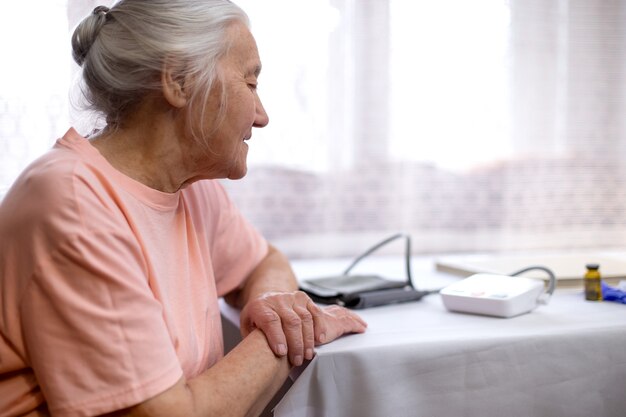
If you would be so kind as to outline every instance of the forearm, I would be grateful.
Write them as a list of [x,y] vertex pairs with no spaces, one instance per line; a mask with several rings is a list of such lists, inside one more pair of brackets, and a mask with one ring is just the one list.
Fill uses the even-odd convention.
[[[224,407],[217,413],[201,413],[197,415],[258,415],[281,387],[289,374],[290,366],[286,358],[276,357],[270,349],[265,337],[261,331],[256,330],[249,335],[221,361],[200,376],[192,380],[188,384],[190,390],[193,394],[196,409],[201,410],[213,411],[215,403],[221,403]],[[211,393],[210,397],[207,392]]]
[[251,416],[258,415],[281,387],[288,375],[290,367],[286,358],[277,357],[272,353],[262,332],[256,329],[219,362],[197,377],[187,381],[182,379],[173,387],[161,394],[133,408],[113,415],[128,417],[167,417]]
[[353,332],[364,332],[366,325],[358,316],[341,308],[330,313],[328,309],[323,309],[314,303],[308,295],[298,289],[297,281],[285,256],[270,246],[270,252],[247,279],[243,287],[226,298],[229,304],[241,309],[240,320],[241,335],[245,336],[256,329],[263,331],[273,352],[280,357],[287,355],[291,364],[297,366],[313,358],[315,345],[326,343],[346,333]]
[[285,255],[270,245],[268,253],[265,257],[253,271],[241,288],[225,296],[225,300],[231,305],[240,309],[251,299],[255,297],[268,292],[283,291],[296,291],[298,287],[297,281],[289,262]]

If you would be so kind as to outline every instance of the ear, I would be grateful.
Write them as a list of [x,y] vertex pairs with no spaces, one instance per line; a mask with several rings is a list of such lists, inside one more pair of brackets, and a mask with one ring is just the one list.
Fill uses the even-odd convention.
[[188,98],[184,86],[184,78],[177,76],[171,63],[166,61],[163,66],[163,69],[161,73],[161,82],[163,94],[168,103],[174,107],[180,108],[187,104]]

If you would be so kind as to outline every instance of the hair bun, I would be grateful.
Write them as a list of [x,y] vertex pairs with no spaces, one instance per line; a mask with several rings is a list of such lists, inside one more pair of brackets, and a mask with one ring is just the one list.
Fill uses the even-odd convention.
[[102,15],[106,16],[107,12],[109,12],[110,8],[106,6],[102,6],[102,5],[94,8],[92,14],[97,16],[98,15]]
[[72,37],[72,56],[76,63],[81,66],[85,60],[88,53],[105,23],[107,20],[107,14],[110,9],[105,6],[96,6],[89,16],[85,17],[75,30]]

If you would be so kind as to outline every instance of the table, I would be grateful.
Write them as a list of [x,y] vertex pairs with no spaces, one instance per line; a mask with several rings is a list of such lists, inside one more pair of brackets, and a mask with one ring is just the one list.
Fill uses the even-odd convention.
[[[528,314],[508,319],[452,313],[445,309],[438,294],[430,295],[417,302],[358,311],[369,324],[366,334],[345,336],[331,343],[317,348],[315,358],[301,368],[301,373],[274,409],[274,416],[341,417],[433,416],[442,417],[538,416],[555,417],[626,416],[626,304],[585,301],[581,289],[556,290],[550,303]],[[420,288],[433,288],[459,279],[436,271],[428,258],[413,260],[414,281]],[[345,261],[294,262],[299,279],[340,272]],[[379,259],[377,266],[392,274],[401,275],[401,260]]]

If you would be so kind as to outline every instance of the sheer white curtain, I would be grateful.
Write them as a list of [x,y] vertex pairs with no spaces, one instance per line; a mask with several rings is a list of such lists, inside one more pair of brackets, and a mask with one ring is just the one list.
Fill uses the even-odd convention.
[[[4,62],[0,70],[0,200],[22,169],[35,158],[51,147],[55,140],[63,134],[74,120],[79,121],[80,115],[74,115],[69,105],[69,94],[77,68],[71,58],[71,48],[70,44],[71,30],[82,17],[100,3],[96,0],[36,0],[25,2],[8,2],[2,6],[3,20],[0,30],[0,52]],[[113,0],[107,0],[101,4],[112,4]]]
[[[401,231],[412,234],[415,252],[435,252],[615,246],[626,244],[626,208],[624,110],[625,78],[623,73],[625,16],[623,2],[604,0],[441,0],[239,0],[250,16],[263,63],[259,92],[270,116],[269,127],[254,132],[249,155],[249,174],[244,180],[224,182],[238,205],[268,238],[292,257],[355,255],[389,234]],[[13,25],[4,26],[2,51],[7,60],[0,86],[0,195],[23,166],[43,151],[76,120],[67,110],[67,92],[72,76],[68,29],[97,4],[111,5],[112,1],[39,0],[11,10]],[[46,35],[30,35],[23,23],[35,19]]]
[[[293,257],[354,255],[381,238],[399,230],[412,234],[416,252],[558,249],[625,245],[626,239],[623,102],[626,74],[622,73],[624,58],[624,2],[601,0],[485,0],[481,1],[337,0],[318,2],[264,2],[262,7],[251,0],[249,10],[265,67],[261,91],[272,120],[265,130],[254,135],[250,173],[244,181],[227,184],[237,202],[266,235]],[[299,100],[299,113],[305,122],[278,133],[292,113],[290,103],[274,101],[276,89],[291,89],[291,97],[315,98],[315,104]],[[301,44],[296,52],[264,36],[267,30]],[[297,84],[270,77],[275,67],[302,76]],[[291,6],[288,13],[280,13],[286,3],[308,4],[308,7]],[[282,153],[274,160],[264,155]]]
[[3,18],[0,27],[0,54],[2,58],[2,65],[0,71],[0,198],[24,166],[36,156],[48,149],[54,139],[68,123],[68,111],[66,97],[69,84],[69,74],[70,62],[66,58],[70,52],[67,36],[66,0],[50,0],[33,2],[7,2],[2,5]]

